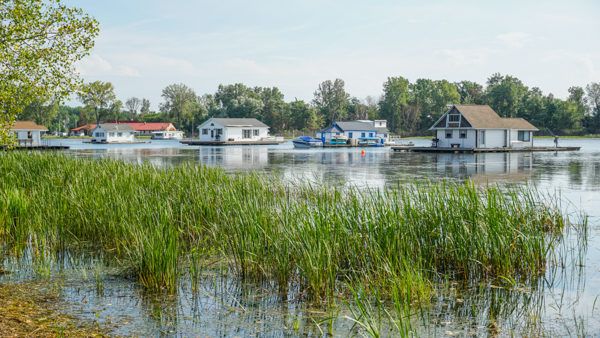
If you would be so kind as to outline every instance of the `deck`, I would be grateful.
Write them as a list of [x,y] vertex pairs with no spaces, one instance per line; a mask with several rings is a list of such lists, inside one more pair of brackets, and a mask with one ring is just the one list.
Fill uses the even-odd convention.
[[502,147],[496,148],[467,148],[429,147],[400,146],[392,146],[392,150],[400,152],[412,152],[435,153],[484,153],[517,152],[546,152],[569,151],[579,151],[581,147],[535,147],[513,148]]
[[179,142],[183,144],[189,145],[210,146],[218,146],[239,145],[277,145],[286,142],[285,140],[275,140],[253,141],[209,141],[191,140],[180,140]]

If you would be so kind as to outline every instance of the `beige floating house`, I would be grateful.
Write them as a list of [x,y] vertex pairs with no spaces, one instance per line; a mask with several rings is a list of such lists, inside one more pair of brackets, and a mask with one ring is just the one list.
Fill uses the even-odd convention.
[[438,119],[430,129],[436,132],[433,147],[444,148],[480,149],[499,148],[528,148],[533,147],[533,132],[539,130],[523,118],[502,118],[488,105],[457,105],[451,105],[449,110]]

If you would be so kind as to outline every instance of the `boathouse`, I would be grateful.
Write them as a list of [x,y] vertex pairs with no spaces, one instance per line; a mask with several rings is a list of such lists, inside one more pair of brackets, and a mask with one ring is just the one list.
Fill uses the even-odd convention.
[[449,110],[440,117],[429,130],[437,132],[433,142],[433,147],[442,148],[482,149],[491,148],[529,148],[533,146],[533,132],[539,130],[523,118],[501,118],[489,105],[451,105]]
[[93,129],[92,134],[92,143],[131,143],[135,141],[134,134],[134,130],[129,124],[109,123],[102,123],[97,126]]
[[41,146],[41,135],[49,130],[45,126],[39,125],[32,121],[16,121],[13,125],[10,130],[16,137],[17,142],[18,146],[23,147],[36,147]]
[[254,118],[210,118],[199,126],[199,140],[202,142],[252,142],[258,142],[266,140],[270,138],[269,133],[269,126]]
[[387,128],[387,120],[359,120],[355,121],[340,121],[334,122],[326,128],[316,133],[316,138],[321,139],[325,144],[333,138],[344,136],[349,139],[377,139],[379,143],[384,144],[388,141],[389,132]]

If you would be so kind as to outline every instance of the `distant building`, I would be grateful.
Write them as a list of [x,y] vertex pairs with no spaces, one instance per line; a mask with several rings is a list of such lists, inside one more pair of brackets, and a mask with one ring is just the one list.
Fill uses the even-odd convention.
[[355,121],[340,121],[334,122],[326,128],[316,133],[316,137],[320,139],[325,143],[329,142],[332,138],[336,138],[340,136],[344,136],[349,139],[377,139],[379,143],[384,144],[388,141],[389,133],[386,120],[359,120]]
[[130,125],[136,134],[137,135],[151,135],[157,132],[168,132],[177,130],[172,123],[164,122],[119,122],[121,123]]
[[133,128],[129,124],[111,123],[104,123],[100,124],[93,129],[92,134],[92,143],[130,143],[135,141]]
[[32,121],[15,121],[10,131],[16,136],[17,142],[19,146],[41,146],[41,135],[49,130],[45,126],[39,125]]
[[489,105],[452,105],[449,110],[438,119],[430,129],[436,132],[436,136],[434,140],[434,146],[441,148],[469,148],[473,149],[480,148],[520,148],[533,146],[533,132],[539,130],[523,118],[501,118]]
[[96,124],[87,124],[71,129],[70,130],[69,135],[72,136],[90,136],[92,131],[96,126]]
[[270,138],[269,133],[269,126],[254,118],[211,118],[199,126],[199,140],[205,142],[237,142],[260,141]]

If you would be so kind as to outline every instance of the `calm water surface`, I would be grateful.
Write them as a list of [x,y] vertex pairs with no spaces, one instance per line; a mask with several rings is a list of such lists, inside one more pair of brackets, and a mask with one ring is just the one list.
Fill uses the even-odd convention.
[[[290,142],[275,146],[239,146],[195,147],[183,145],[175,141],[153,141],[149,143],[130,145],[90,145],[77,140],[51,140],[56,144],[70,145],[71,149],[67,153],[73,156],[96,158],[113,158],[135,163],[147,162],[160,167],[192,163],[221,167],[230,172],[254,170],[288,180],[314,182],[338,186],[394,187],[399,184],[421,180],[458,179],[470,178],[477,182],[510,185],[532,184],[544,191],[560,194],[565,208],[574,214],[580,209],[589,216],[588,247],[575,249],[576,235],[566,233],[563,255],[582,256],[580,260],[572,260],[563,268],[551,269],[535,290],[499,290],[490,285],[472,286],[465,291],[448,290],[443,297],[436,299],[420,321],[419,333],[426,335],[484,335],[496,332],[489,327],[491,317],[500,326],[502,334],[525,334],[532,331],[530,322],[539,318],[540,325],[535,332],[550,335],[600,335],[600,139],[563,139],[560,144],[582,146],[580,152],[460,154],[437,154],[395,153],[388,148],[369,148],[364,155],[358,148],[295,150]],[[331,312],[308,308],[296,299],[297,295],[293,289],[286,295],[274,294],[270,285],[246,285],[228,277],[228,272],[213,271],[206,274],[197,293],[192,292],[188,279],[183,277],[177,297],[149,295],[131,282],[110,271],[102,271],[103,293],[98,291],[88,259],[68,257],[56,263],[55,269],[60,272],[66,311],[104,324],[117,334],[130,335],[273,336],[304,335],[325,336],[330,325],[335,336],[345,336],[353,332],[352,322],[343,317],[348,314],[341,306]],[[2,277],[6,279],[35,279],[33,268],[23,268],[22,262],[6,261],[7,266],[20,266],[19,272]],[[553,146],[551,139],[536,140],[536,145]],[[416,145],[430,145],[427,139],[414,139]]]

